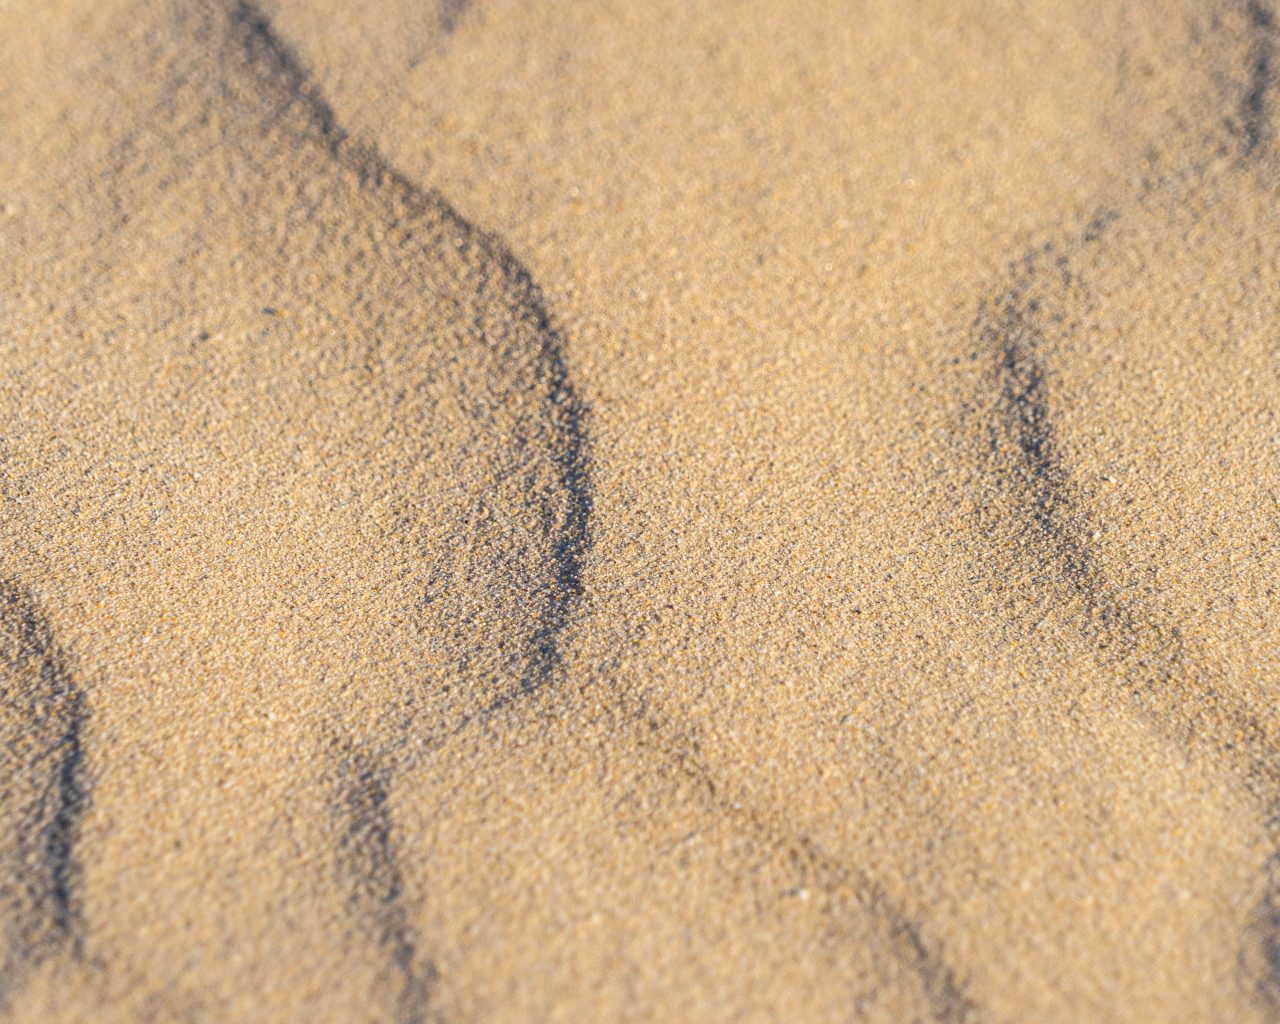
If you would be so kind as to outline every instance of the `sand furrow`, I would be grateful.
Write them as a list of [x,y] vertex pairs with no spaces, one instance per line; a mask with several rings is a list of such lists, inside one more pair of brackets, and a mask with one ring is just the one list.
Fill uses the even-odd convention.
[[268,89],[285,88],[290,101],[299,106],[336,160],[356,172],[365,188],[392,190],[410,210],[429,209],[479,252],[485,263],[484,276],[492,276],[508,306],[503,312],[530,331],[534,342],[530,386],[540,397],[540,413],[551,432],[549,456],[555,467],[564,503],[543,503],[536,529],[544,535],[550,554],[551,582],[544,593],[528,595],[539,609],[537,625],[523,642],[528,652],[519,689],[496,698],[489,710],[506,705],[517,692],[527,694],[548,681],[561,660],[560,639],[582,597],[582,570],[590,549],[591,482],[589,468],[586,411],[571,382],[564,354],[564,343],[545,306],[545,298],[527,270],[497,236],[479,230],[465,220],[437,193],[423,190],[385,162],[374,146],[352,139],[338,124],[332,109],[311,82],[288,46],[280,40],[261,11],[248,0],[237,0],[231,15],[232,28],[242,36],[251,65],[256,65]]
[[4,942],[0,952],[0,1009],[21,984],[26,973],[60,953],[78,951],[82,940],[82,927],[78,833],[88,794],[82,750],[86,710],[84,696],[73,680],[65,660],[34,600],[20,587],[8,580],[0,584],[0,778],[0,818],[4,823],[0,852],[0,909]]
[[[977,451],[987,477],[1015,509],[1013,526],[984,502],[984,533],[1005,538],[1035,591],[1027,600],[1042,599],[1081,631],[1103,672],[1119,685],[1104,698],[1131,709],[1168,742],[1220,765],[1255,801],[1268,846],[1280,849],[1280,751],[1270,713],[1204,644],[1189,638],[1198,632],[1181,614],[1186,600],[1176,579],[1153,588],[1139,574],[1155,574],[1157,562],[1142,567],[1117,563],[1112,537],[1133,537],[1144,525],[1109,521],[1115,502],[1101,503],[1097,480],[1082,484],[1073,465],[1076,455],[1098,449],[1102,429],[1091,435],[1061,425],[1066,410],[1079,422],[1092,386],[1107,359],[1120,366],[1135,351],[1126,338],[1106,357],[1093,354],[1117,314],[1098,315],[1101,307],[1116,304],[1117,274],[1108,263],[1121,260],[1149,272],[1135,246],[1145,228],[1134,228],[1121,242],[1112,239],[1121,221],[1156,222],[1164,232],[1212,237],[1221,208],[1257,206],[1256,182],[1238,170],[1216,166],[1212,144],[1201,154],[1188,137],[1184,153],[1166,138],[1151,150],[1153,167],[1125,203],[1102,210],[1068,237],[1039,246],[1010,265],[1007,286],[982,305],[973,330],[992,367],[986,384],[987,440]],[[1235,118],[1222,118],[1241,138],[1242,157],[1253,162],[1271,146],[1271,97],[1276,30],[1273,10],[1261,0],[1250,0],[1245,7],[1244,67]],[[1248,987],[1255,988],[1275,1016],[1280,1006],[1280,855],[1266,859],[1261,901],[1252,915],[1239,957]],[[1227,326],[1223,355],[1249,351]],[[1055,394],[1055,386],[1068,378],[1074,383],[1070,395]],[[1175,280],[1177,252],[1162,257]],[[1247,232],[1227,239],[1226,245],[1252,242]],[[1229,50],[1229,36],[1214,41]]]
[[395,1024],[422,1024],[431,1019],[429,1012],[431,991],[436,979],[435,966],[421,961],[418,937],[404,902],[404,881],[398,861],[385,781],[375,766],[354,754],[343,760],[338,777],[340,790],[334,798],[341,831],[340,858],[352,888],[352,906],[360,926],[370,931],[370,939],[383,949],[395,976],[380,986],[382,992],[392,994]]
[[[1012,285],[983,307],[974,330],[992,361],[989,440],[980,458],[993,481],[1010,496],[1023,523],[1012,528],[1013,547],[1042,595],[1048,595],[1090,642],[1100,667],[1119,684],[1112,695],[1173,743],[1221,763],[1257,802],[1271,846],[1280,849],[1280,751],[1265,714],[1237,691],[1210,653],[1186,640],[1186,630],[1165,606],[1160,592],[1147,596],[1095,542],[1114,530],[1076,482],[1054,412],[1057,401],[1050,383],[1074,357],[1071,338],[1086,331],[1098,303],[1088,279],[1105,263],[1104,240],[1121,214],[1101,212],[1063,244],[1046,243],[1011,266]],[[1268,859],[1265,891],[1240,957],[1262,995],[1275,1006],[1280,986],[1280,856]],[[1009,534],[992,520],[991,534]]]
[[[107,8],[87,51],[98,54],[68,78],[67,111],[94,95],[128,91],[130,116],[106,123],[105,139],[70,132],[71,171],[62,180],[31,180],[32,201],[75,211],[81,225],[37,253],[43,265],[86,282],[87,327],[68,331],[69,303],[50,285],[36,318],[8,324],[35,339],[14,352],[15,379],[40,379],[39,394],[74,393],[77,422],[99,424],[93,444],[78,427],[59,445],[61,407],[6,393],[6,412],[22,415],[26,430],[8,441],[9,486],[32,501],[7,503],[0,529],[6,553],[36,582],[48,571],[29,538],[56,556],[80,548],[86,511],[95,518],[67,604],[109,613],[106,623],[75,638],[95,665],[110,736],[137,727],[141,746],[100,751],[111,781],[101,792],[102,845],[86,851],[87,941],[142,1003],[157,990],[229,1013],[265,990],[297,1011],[341,1015],[344,1000],[395,977],[397,1021],[425,1019],[435,970],[408,908],[389,797],[400,761],[548,684],[559,667],[589,554],[591,498],[586,411],[571,382],[560,335],[531,276],[506,246],[392,168],[373,147],[349,136],[263,13],[249,2],[154,5],[124,1]],[[233,983],[202,990],[183,963],[232,956],[247,966]],[[160,531],[129,538],[103,510],[119,499],[145,504]],[[294,869],[298,851],[332,863],[332,814],[337,813],[342,881],[322,883]],[[71,859],[47,881],[50,934],[71,928],[56,913]],[[298,963],[331,963],[320,988],[289,984]],[[258,771],[265,788],[247,807],[226,779]],[[203,623],[244,623],[253,642],[210,637]],[[332,741],[361,753],[332,785]],[[62,743],[75,751],[66,784],[78,779],[79,718]],[[197,211],[186,232],[167,233],[172,211]],[[68,365],[25,365],[45,349],[67,355]],[[128,810],[141,791],[158,812],[147,820]],[[54,846],[69,829],[60,810],[45,830]],[[262,553],[294,562],[263,573],[253,562]],[[175,465],[204,459],[204,472],[174,476]],[[365,627],[366,642],[348,647],[341,639]],[[146,563],[154,572],[134,576],[118,567]],[[160,677],[163,698],[137,686]],[[130,883],[134,864],[160,865]],[[166,197],[161,207],[147,199],[152,184]]]
[[[518,686],[504,691],[477,714],[466,714],[440,741],[550,682],[560,663],[562,637],[583,594],[582,573],[590,545],[591,488],[584,408],[570,380],[560,335],[547,312],[541,292],[514,254],[495,236],[479,232],[436,194],[423,190],[388,165],[373,146],[352,140],[337,122],[331,107],[314,87],[292,53],[254,4],[240,0],[231,13],[231,30],[242,34],[249,61],[270,88],[285,87],[291,100],[303,111],[336,161],[356,172],[365,190],[391,189],[410,210],[429,209],[480,254],[481,281],[493,281],[506,306],[498,314],[526,327],[536,347],[531,359],[531,385],[550,436],[525,438],[520,444],[546,443],[563,500],[540,501],[540,521],[529,524],[530,533],[541,533],[550,562],[543,590],[516,596],[537,610],[528,636],[511,638],[512,646],[526,650]],[[344,806],[349,818],[342,858],[353,881],[356,907],[402,980],[396,1019],[404,1024],[425,1020],[436,967],[419,963],[418,939],[402,901],[404,885],[393,848],[391,815],[388,803],[389,765],[360,757],[344,768]],[[441,24],[449,32],[467,5],[441,6]],[[476,330],[484,344],[489,317],[476,316]],[[435,724],[421,721],[416,729],[432,733]]]
[[737,800],[690,749],[688,742],[672,743],[670,726],[652,718],[647,721],[650,737],[644,745],[658,750],[668,765],[704,791],[710,806],[763,849],[783,849],[805,884],[813,885],[838,907],[841,893],[851,893],[854,905],[878,924],[900,964],[918,978],[931,1009],[931,1019],[941,1024],[963,1024],[981,1019],[978,1006],[967,992],[963,982],[938,945],[926,939],[921,925],[873,878],[858,867],[841,862],[825,852],[817,842],[769,814]]
[[1177,627],[1158,624],[1147,609],[1131,608],[1129,598],[1108,583],[1090,539],[1098,530],[1074,482],[1057,440],[1049,375],[1053,370],[1046,349],[1079,328],[1091,305],[1088,290],[1077,269],[1077,253],[1095,247],[1118,214],[1108,210],[1099,212],[1064,246],[1048,243],[1028,253],[1010,267],[1011,284],[981,309],[974,328],[981,348],[994,360],[991,388],[995,396],[986,459],[987,471],[1010,493],[1024,518],[1026,547],[1021,554],[1040,569],[1044,584],[1062,586],[1082,602],[1085,626],[1108,661],[1131,665],[1154,680],[1166,680],[1184,658]]

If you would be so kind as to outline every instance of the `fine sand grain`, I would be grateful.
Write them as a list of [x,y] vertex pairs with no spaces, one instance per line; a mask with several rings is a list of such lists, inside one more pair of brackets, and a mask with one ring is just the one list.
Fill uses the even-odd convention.
[[1280,15],[1268,0],[672,3],[369,0],[10,0],[0,3],[0,960],[0,1021],[78,1021],[1272,1021],[1280,1016]]

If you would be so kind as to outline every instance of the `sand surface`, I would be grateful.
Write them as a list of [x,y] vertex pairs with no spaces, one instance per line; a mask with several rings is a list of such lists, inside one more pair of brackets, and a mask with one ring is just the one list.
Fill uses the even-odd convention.
[[526,0],[1,0],[0,5],[0,1021],[19,1022],[1278,1021],[1280,1010],[1280,17],[1270,0],[921,0],[530,3]]

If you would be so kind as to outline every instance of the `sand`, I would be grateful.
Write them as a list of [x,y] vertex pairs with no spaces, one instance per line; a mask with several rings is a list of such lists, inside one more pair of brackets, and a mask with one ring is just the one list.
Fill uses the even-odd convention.
[[1280,14],[1265,0],[781,3],[246,0],[12,0],[0,4],[0,858],[0,1021],[1264,1021],[1280,1019],[1280,334]]

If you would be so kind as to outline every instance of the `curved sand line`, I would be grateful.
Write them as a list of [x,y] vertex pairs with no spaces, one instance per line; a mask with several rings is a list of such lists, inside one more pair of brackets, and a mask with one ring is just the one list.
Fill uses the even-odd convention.
[[423,190],[392,168],[372,146],[352,139],[336,122],[333,110],[310,81],[289,47],[276,36],[268,20],[250,0],[238,0],[231,14],[232,30],[241,34],[250,62],[275,85],[282,85],[305,112],[334,159],[357,172],[364,187],[392,189],[411,209],[430,207],[483,252],[494,264],[512,301],[513,316],[530,324],[539,342],[537,360],[543,395],[543,413],[558,437],[553,456],[568,506],[561,512],[545,508],[541,529],[552,541],[555,583],[542,602],[539,624],[527,641],[527,660],[518,691],[497,698],[485,712],[503,707],[514,696],[528,694],[548,682],[561,660],[560,638],[583,594],[582,573],[589,552],[592,497],[584,407],[570,381],[561,337],[548,313],[540,290],[525,267],[495,235],[483,232],[465,220],[437,192]]
[[[1047,376],[1050,370],[1043,348],[1050,339],[1068,337],[1087,318],[1091,302],[1087,285],[1075,266],[1078,259],[1097,247],[1120,214],[1100,212],[1066,245],[1045,244],[1010,267],[1011,285],[983,307],[975,327],[981,346],[995,362],[990,378],[995,399],[985,462],[989,474],[1019,504],[1026,526],[1017,556],[1039,571],[1049,587],[1065,584],[1066,593],[1079,599],[1078,627],[1094,646],[1100,663],[1119,675],[1122,699],[1158,732],[1224,760],[1261,807],[1272,846],[1280,852],[1280,751],[1246,702],[1220,689],[1205,653],[1187,647],[1180,629],[1156,607],[1123,594],[1104,571],[1090,540],[1099,524],[1076,487],[1057,440]],[[1264,897],[1242,956],[1265,999],[1280,1010],[1280,854],[1270,858]]]
[[[849,892],[861,911],[881,928],[895,958],[919,979],[929,1005],[931,1020],[944,1024],[971,1024],[982,1019],[979,1005],[969,993],[965,980],[937,941],[926,936],[922,924],[865,869],[830,855],[816,842],[770,811],[752,805],[745,795],[734,791],[700,758],[690,737],[670,720],[659,716],[645,700],[623,693],[614,700],[619,726],[633,733],[635,747],[653,756],[663,767],[688,780],[696,791],[704,792],[708,811],[728,822],[737,833],[750,837],[757,848],[785,850],[800,879],[827,894]],[[633,638],[648,630],[641,625]],[[601,670],[611,674],[613,665]]]
[[334,801],[341,831],[340,856],[347,877],[352,880],[351,902],[354,916],[369,933],[369,939],[382,948],[398,979],[388,987],[396,990],[394,1018],[399,1024],[421,1024],[428,1020],[428,1006],[438,972],[432,963],[420,963],[418,937],[403,903],[404,883],[394,843],[387,790],[380,770],[353,754],[339,766],[340,791]]
[[[849,892],[861,910],[884,931],[895,958],[919,978],[930,1008],[930,1019],[943,1024],[971,1024],[982,1019],[979,1005],[969,993],[965,980],[937,941],[926,936],[922,924],[869,873],[856,864],[848,864],[823,850],[820,845],[768,810],[752,806],[744,795],[732,791],[697,754],[694,745],[677,724],[657,715],[647,702],[621,692],[613,705],[620,725],[633,733],[635,746],[653,756],[668,770],[673,770],[706,795],[708,811],[729,822],[737,833],[750,837],[758,847],[784,849],[801,878],[825,893]],[[646,633],[648,626],[637,626],[632,640]],[[615,670],[611,664],[601,670],[606,676]]]
[[861,908],[882,925],[897,957],[919,977],[935,1021],[944,1024],[964,1024],[980,1019],[977,1005],[966,991],[964,984],[939,950],[925,939],[920,925],[866,872],[833,859],[814,841],[766,815],[725,795],[707,766],[684,746],[673,745],[664,735],[667,731],[661,722],[650,718],[646,724],[668,763],[706,793],[708,801],[718,814],[731,820],[737,829],[753,838],[761,848],[784,848],[801,876],[829,894],[848,888]]
[[[527,653],[518,688],[496,698],[480,714],[481,718],[549,683],[561,663],[561,638],[583,594],[582,571],[590,546],[591,483],[588,468],[585,411],[570,382],[561,338],[548,315],[541,292],[524,266],[495,236],[480,232],[433,192],[426,192],[392,169],[371,145],[355,142],[338,126],[331,107],[314,88],[289,48],[277,37],[264,15],[249,0],[239,0],[231,14],[232,30],[240,33],[252,66],[274,83],[282,84],[303,109],[334,158],[357,172],[364,187],[393,189],[412,208],[430,205],[486,253],[513,302],[512,319],[530,323],[540,346],[536,357],[543,388],[543,413],[557,435],[553,457],[568,504],[561,515],[547,507],[540,528],[551,541],[554,575],[552,587],[542,596],[537,626],[525,641]],[[353,883],[353,906],[401,979],[395,1019],[403,1024],[424,1022],[437,968],[418,963],[418,940],[402,901],[404,883],[396,858],[388,794],[388,770],[355,756],[341,766],[341,816],[346,822],[341,858]],[[467,4],[446,0],[440,7],[441,26],[449,33]],[[453,730],[454,734],[476,720],[468,716]]]
[[1184,658],[1178,630],[1148,625],[1152,620],[1106,583],[1089,540],[1094,528],[1059,451],[1051,408],[1044,347],[1051,337],[1068,335],[1087,314],[1090,299],[1072,261],[1077,252],[1094,246],[1119,214],[1109,210],[1097,213],[1072,242],[1060,247],[1051,242],[1024,255],[1010,267],[1011,283],[993,299],[983,303],[973,328],[981,348],[995,360],[991,387],[996,399],[985,461],[989,472],[1021,507],[1036,565],[1054,567],[1057,578],[1082,600],[1085,611],[1084,628],[1107,653],[1106,661],[1130,662],[1153,680],[1167,680]]
[[[981,348],[993,361],[989,394],[994,395],[986,455],[979,461],[1022,510],[1028,544],[1017,553],[1034,570],[1050,569],[1049,585],[1063,584],[1082,604],[1077,626],[1094,646],[1100,662],[1118,673],[1123,682],[1123,698],[1156,730],[1225,760],[1260,807],[1274,853],[1268,861],[1265,891],[1240,958],[1275,1017],[1280,1017],[1280,751],[1248,704],[1219,689],[1204,653],[1187,649],[1181,630],[1155,607],[1133,601],[1109,580],[1091,543],[1097,525],[1060,451],[1047,378],[1051,370],[1045,351],[1047,341],[1068,337],[1088,316],[1093,300],[1077,264],[1093,254],[1121,213],[1104,208],[1064,243],[1047,242],[1010,265],[1008,285],[994,297],[982,303],[973,329]],[[1245,9],[1249,39],[1243,91],[1237,111],[1242,160],[1253,161],[1268,151],[1272,138],[1270,101],[1277,30],[1274,12],[1263,0],[1248,0]],[[1205,174],[1203,165],[1192,172],[1193,181]],[[1152,182],[1136,198],[1158,187]]]
[[[271,445],[278,438],[376,464],[358,469],[369,490],[404,504],[375,507],[364,539],[395,550],[417,597],[392,607],[432,634],[418,649],[442,656],[396,676],[404,704],[381,708],[388,741],[366,744],[359,733],[344,735],[341,710],[319,705],[341,721],[325,731],[341,735],[345,747],[373,752],[341,761],[331,809],[341,822],[337,860],[360,928],[398,979],[397,1020],[426,1020],[435,967],[417,962],[420,943],[406,910],[388,795],[393,785],[387,751],[434,733],[447,734],[547,685],[562,661],[562,637],[581,598],[591,505],[586,412],[570,380],[559,335],[527,270],[500,241],[472,226],[436,194],[401,177],[373,148],[350,138],[260,11],[249,2],[202,2],[161,9],[165,20],[145,33],[158,46],[157,73],[114,55],[108,64],[136,71],[142,118],[111,141],[107,172],[96,174],[91,202],[103,195],[102,259],[146,263],[148,203],[131,192],[134,177],[155,181],[205,217],[184,252],[194,282],[244,257],[255,274],[226,304],[256,306],[254,293],[278,275],[295,289],[285,297],[316,316],[282,321],[283,311],[264,308],[243,358],[255,370],[277,354],[288,363],[337,341],[315,384],[325,398],[353,399],[351,432],[340,415],[321,438],[305,434],[309,409],[289,406],[281,419],[269,404],[249,402],[197,365],[194,396],[226,401],[241,419],[262,414],[254,457],[268,462],[268,470],[239,496],[234,488],[183,506],[193,538],[224,514],[244,522],[264,509],[252,486],[298,472]],[[46,816],[21,829],[13,857],[24,862],[40,842],[50,849],[42,873],[14,869],[20,956],[4,969],[6,989],[20,967],[73,940],[79,929],[72,836],[80,804],[80,697],[75,692],[57,737],[73,755],[58,763],[63,796],[55,809],[41,791],[37,810]],[[162,622],[206,615],[220,584],[220,565],[192,588],[164,575],[176,567],[161,544],[156,571],[177,607]],[[439,493],[410,494],[415,478],[437,484],[430,459],[450,443],[455,459],[470,458],[471,478],[445,464]],[[194,825],[199,814],[239,818],[216,797],[207,795],[171,815],[179,829]],[[287,667],[300,622],[281,617],[270,641]],[[235,673],[212,691],[261,682],[262,661],[230,661]],[[186,355],[164,330],[141,335],[136,349],[154,346],[179,365]],[[262,323],[288,326],[305,319],[340,327],[295,337],[262,329]],[[378,279],[360,275],[371,254],[359,241],[388,238]],[[20,448],[14,468],[34,494],[43,493],[45,464],[32,471]],[[153,943],[144,953],[161,976],[183,958]],[[143,913],[183,936],[189,931],[162,901]],[[106,434],[105,447],[127,464],[139,437]],[[197,725],[181,769],[188,778],[207,751]],[[446,712],[403,716],[401,725],[389,727],[396,712],[434,698]],[[87,478],[72,449],[51,473]],[[260,596],[260,608],[272,615],[294,596],[273,591]],[[136,849],[156,849],[147,827],[127,820]],[[111,228],[140,223],[140,234],[111,249]],[[313,708],[305,694],[274,697],[276,709]],[[116,576],[90,556],[88,587]],[[434,533],[413,523],[439,497]],[[151,471],[144,457],[120,486],[146,482]],[[5,527],[20,537],[32,526],[17,509]],[[253,824],[245,824],[240,857],[255,856]],[[381,376],[381,360],[394,360],[412,377]],[[64,538],[53,516],[45,542],[57,551]],[[57,667],[41,669],[55,690],[67,677]],[[159,645],[181,629],[153,622]],[[211,341],[199,320],[189,326],[201,346]],[[489,507],[504,501],[504,520],[493,526]],[[467,395],[447,393],[455,378],[473,387]],[[336,300],[337,315],[326,304],[338,284],[350,289]],[[307,611],[312,621],[333,613],[319,602]],[[400,310],[369,309],[378,300],[399,300]],[[456,414],[444,423],[431,418],[440,404]],[[37,735],[24,720],[11,725],[17,735]],[[209,922],[234,938],[239,923]],[[200,436],[199,414],[182,424]],[[194,307],[201,320],[224,312]],[[483,634],[469,621],[478,604]],[[358,571],[345,577],[346,586],[363,583]],[[446,696],[462,676],[461,698]],[[76,497],[90,505],[96,497],[90,489]],[[337,657],[333,677],[348,672]],[[269,956],[260,968],[276,976]],[[147,970],[120,967],[145,979]],[[16,805],[5,821],[21,820]],[[315,782],[334,769],[330,760]]]
[[80,950],[82,924],[77,834],[88,796],[82,739],[86,713],[84,694],[77,688],[48,626],[31,596],[11,581],[0,581],[0,779],[0,817],[6,824],[0,839],[0,930],[5,944],[0,949],[0,1009],[21,984],[25,974],[61,952]]

